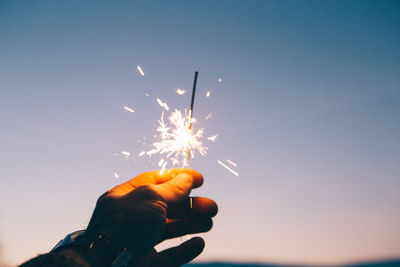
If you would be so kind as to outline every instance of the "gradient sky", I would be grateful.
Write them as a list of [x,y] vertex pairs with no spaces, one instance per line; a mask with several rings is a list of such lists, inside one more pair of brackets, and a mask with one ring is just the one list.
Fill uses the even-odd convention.
[[[161,111],[154,98],[159,97],[173,107],[188,108],[190,95],[179,96],[173,91],[178,87],[191,90],[194,70],[200,71],[195,113],[207,136],[219,133],[218,142],[210,144],[208,158],[196,157],[191,165],[205,175],[205,185],[192,194],[209,196],[219,203],[220,210],[211,232],[203,235],[207,242],[205,251],[199,260],[259,261],[264,262],[336,263],[400,256],[400,1],[4,1],[0,2],[0,237],[3,261],[16,264],[40,252],[47,252],[68,233],[85,227],[99,195],[112,186],[154,167],[144,159],[133,160],[110,156],[123,150],[138,154],[144,147],[136,141],[153,134]],[[217,164],[217,160],[236,160],[240,177],[235,177]],[[135,69],[141,65],[146,75],[142,78]],[[125,105],[136,109],[134,114],[122,110]],[[211,120],[203,121],[210,110],[214,113]],[[209,89],[212,93],[210,99],[204,96]],[[112,172],[118,172],[121,178],[115,178]]]

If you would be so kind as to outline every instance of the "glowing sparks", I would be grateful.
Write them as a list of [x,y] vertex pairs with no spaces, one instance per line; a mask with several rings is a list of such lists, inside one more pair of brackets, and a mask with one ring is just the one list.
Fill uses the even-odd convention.
[[151,94],[145,93],[145,96],[149,97],[150,95]]
[[227,162],[235,167],[237,167],[237,164],[234,162],[230,160],[226,160]]
[[162,165],[160,172],[161,175],[164,171],[165,171],[167,163],[168,162],[164,162]]
[[189,129],[190,119],[189,115],[183,115],[181,111],[175,109],[175,111],[171,112],[168,118],[168,122],[165,122],[164,117],[164,112],[162,112],[157,130],[158,134],[158,141],[152,144],[152,149],[146,152],[149,157],[155,154],[166,155],[157,163],[162,169],[163,172],[167,165],[167,159],[171,162],[173,166],[180,165],[187,166],[187,161],[188,151],[190,151],[191,158],[195,156],[195,151],[196,151],[205,157],[208,148],[203,145],[201,140],[203,136],[203,128],[196,131]]
[[211,94],[211,91],[207,91],[206,93],[206,97],[209,98]]
[[115,172],[113,174],[115,178],[119,178],[119,174]]
[[187,91],[179,88],[178,88],[174,91],[179,95],[184,95],[186,92]]
[[162,100],[158,98],[156,99],[159,105],[168,111],[169,111],[169,108],[167,104],[168,103],[162,102]]
[[126,106],[124,106],[124,109],[132,113],[136,112],[132,109]]
[[237,176],[239,176],[239,174],[237,173],[229,167],[219,160],[217,160],[218,163],[232,173]]
[[142,76],[144,76],[144,73],[141,67],[139,66],[137,66],[137,69],[141,75]]
[[159,168],[160,167],[164,164],[164,159],[163,158],[161,159],[160,160],[158,164]]
[[220,82],[222,82],[222,78],[218,78],[218,82],[222,83]]
[[216,134],[216,135],[208,137],[207,139],[213,142],[215,142],[218,136],[218,134]]
[[207,119],[211,118],[212,114],[212,112],[211,112],[206,116],[205,120],[209,120]]
[[121,153],[126,157],[124,158],[128,158],[130,156],[130,152],[125,151],[121,151]]
[[145,151],[141,151],[139,154],[140,157],[146,154],[146,152]]

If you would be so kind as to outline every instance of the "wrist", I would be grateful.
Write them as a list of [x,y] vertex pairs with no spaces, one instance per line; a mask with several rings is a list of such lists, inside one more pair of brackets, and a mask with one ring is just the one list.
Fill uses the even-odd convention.
[[87,231],[81,230],[67,235],[65,239],[59,242],[52,250],[53,253],[58,253],[66,250],[66,253],[73,252],[77,254],[91,266],[110,267],[126,266],[132,257],[125,248],[118,246],[102,235]]
[[56,250],[51,252],[51,254],[54,254],[60,256],[64,256],[71,264],[71,266],[94,267],[106,267],[103,263],[94,257],[90,255],[89,254],[88,252],[79,247],[72,245],[68,245],[70,246],[63,246]]

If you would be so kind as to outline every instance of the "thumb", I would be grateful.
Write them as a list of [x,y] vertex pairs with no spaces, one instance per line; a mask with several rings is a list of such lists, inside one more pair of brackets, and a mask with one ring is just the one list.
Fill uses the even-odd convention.
[[156,185],[157,191],[165,200],[167,204],[178,202],[188,197],[192,188],[193,180],[192,176],[186,173],[181,173],[176,176],[170,180],[164,183]]

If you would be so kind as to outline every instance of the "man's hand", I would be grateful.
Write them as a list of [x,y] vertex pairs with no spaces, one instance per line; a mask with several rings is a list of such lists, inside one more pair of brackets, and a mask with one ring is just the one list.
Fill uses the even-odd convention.
[[215,202],[207,198],[195,197],[190,200],[189,195],[192,188],[200,187],[204,181],[201,174],[193,170],[187,169],[172,169],[161,174],[157,171],[144,173],[110,190],[99,198],[94,212],[88,226],[87,231],[103,235],[112,241],[128,249],[137,260],[149,266],[177,266],[187,263],[199,255],[204,247],[204,240],[198,237],[190,239],[179,246],[159,252],[154,251],[154,246],[165,240],[189,234],[209,231],[212,226],[212,218],[217,212],[217,206]]

